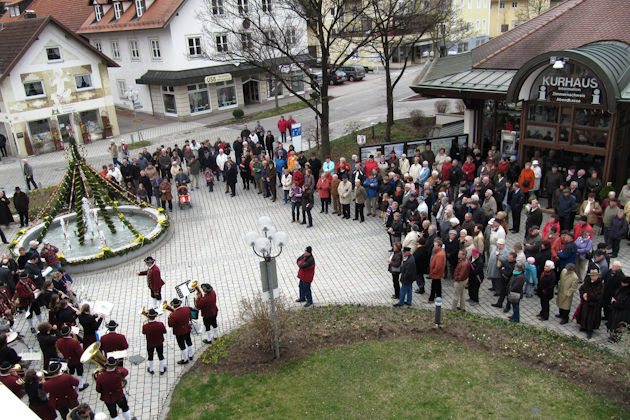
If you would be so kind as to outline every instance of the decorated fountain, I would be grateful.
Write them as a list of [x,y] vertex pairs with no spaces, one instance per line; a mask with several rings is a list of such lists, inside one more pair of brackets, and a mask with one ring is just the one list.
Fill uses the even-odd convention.
[[28,248],[29,241],[35,240],[41,243],[44,238],[59,249],[59,257],[63,266],[71,272],[97,270],[131,259],[137,254],[146,252],[157,245],[166,235],[170,220],[164,209],[152,207],[115,183],[103,177],[85,161],[85,148],[73,140],[66,145],[64,152],[69,165],[61,183],[57,187],[43,208],[27,228],[21,229],[9,246],[11,253],[16,256],[20,247]]

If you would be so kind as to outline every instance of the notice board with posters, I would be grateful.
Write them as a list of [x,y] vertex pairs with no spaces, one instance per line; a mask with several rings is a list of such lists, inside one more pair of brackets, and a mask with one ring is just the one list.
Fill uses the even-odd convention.
[[436,155],[440,148],[444,148],[447,154],[449,154],[453,142],[455,139],[460,147],[468,142],[468,134],[461,134],[463,135],[440,137],[410,140],[406,142],[392,143],[384,143],[376,145],[363,146],[359,147],[359,155],[362,160],[366,160],[370,155],[374,155],[375,159],[378,159],[379,155],[384,154],[388,160],[392,149],[399,158],[404,152],[409,157],[413,156],[416,150],[424,151],[427,143],[430,143],[433,151]]

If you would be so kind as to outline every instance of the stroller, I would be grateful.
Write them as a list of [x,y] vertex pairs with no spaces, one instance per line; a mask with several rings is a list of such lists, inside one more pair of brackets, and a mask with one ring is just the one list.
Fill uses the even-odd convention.
[[182,185],[177,188],[179,207],[180,209],[184,209],[184,207],[192,207],[192,204],[190,203],[190,199],[187,186],[186,185]]

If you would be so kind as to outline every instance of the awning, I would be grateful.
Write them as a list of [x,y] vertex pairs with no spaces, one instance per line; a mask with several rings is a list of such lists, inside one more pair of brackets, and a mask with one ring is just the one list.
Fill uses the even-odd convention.
[[421,94],[423,90],[443,90],[481,92],[505,94],[510,86],[510,83],[516,72],[515,70],[500,70],[473,69],[441,77],[435,79],[425,80],[410,87],[415,91]]

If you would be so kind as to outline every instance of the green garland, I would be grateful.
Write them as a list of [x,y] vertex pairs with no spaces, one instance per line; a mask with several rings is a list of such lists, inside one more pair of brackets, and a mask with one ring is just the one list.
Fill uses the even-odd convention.
[[75,185],[74,192],[74,206],[76,213],[76,218],[77,234],[80,245],[85,245],[85,238],[86,228],[84,218],[84,213],[82,204],[82,200],[85,196],[85,190],[84,186],[81,181],[79,186]]

